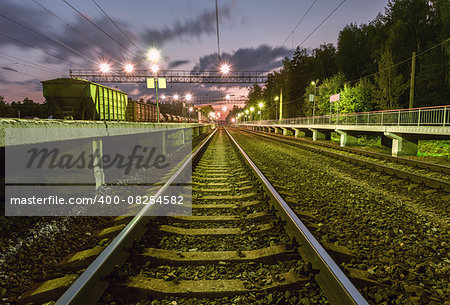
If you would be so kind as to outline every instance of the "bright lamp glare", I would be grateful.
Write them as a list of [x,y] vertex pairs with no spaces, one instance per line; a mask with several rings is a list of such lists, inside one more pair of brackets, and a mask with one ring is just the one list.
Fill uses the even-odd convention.
[[187,95],[186,93],[185,99],[188,101],[192,99],[192,96],[189,92]]
[[254,107],[250,107],[250,111],[253,112],[254,111]]
[[173,97],[174,100],[178,100],[179,98],[178,94],[175,94]]
[[100,65],[100,71],[103,73],[108,73],[110,70],[111,69],[109,64],[107,63],[103,63],[101,64]]
[[166,98],[165,94],[164,96],[163,94],[161,97],[162,100],[165,100]]
[[223,106],[222,109],[225,113],[227,111],[227,107],[225,106]]
[[153,64],[151,67],[151,71],[154,73],[157,73],[159,70],[159,66],[157,64]]
[[227,101],[228,100],[231,98],[229,94],[227,94],[226,97]]
[[263,108],[264,104],[261,102],[258,104],[259,108]]
[[159,61],[161,55],[159,50],[155,48],[151,48],[147,53],[147,57],[151,62],[155,63]]
[[189,112],[192,112],[193,111],[193,107],[189,107]]
[[232,122],[235,122],[235,118],[232,118]]
[[126,73],[130,73],[133,72],[134,68],[135,67],[131,64],[126,64],[124,68],[124,69]]
[[231,69],[231,67],[227,64],[222,64],[220,68],[220,72],[223,74],[227,74],[230,73]]

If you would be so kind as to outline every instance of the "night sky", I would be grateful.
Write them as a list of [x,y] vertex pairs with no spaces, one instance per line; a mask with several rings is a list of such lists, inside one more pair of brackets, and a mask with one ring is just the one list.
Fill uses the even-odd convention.
[[[0,0],[0,93],[8,102],[22,100],[27,97],[39,102],[44,100],[40,81],[67,76],[70,68],[83,68],[96,69],[101,62],[108,61],[114,69],[120,69],[125,62],[133,62],[136,68],[148,68],[150,64],[142,59],[149,48],[156,47],[162,51],[161,69],[184,69],[217,70],[217,48],[215,6],[215,0],[176,1],[172,0],[155,1],[141,0],[65,0],[126,48],[121,46],[91,24],[62,0]],[[229,61],[233,70],[271,71],[280,67],[282,58],[292,54],[292,48],[298,46],[343,0],[318,0],[285,45],[280,47],[315,0],[280,1],[258,0],[219,0],[219,23],[222,59]],[[388,0],[347,0],[301,47],[314,48],[323,43],[336,43],[339,31],[348,23],[366,23],[375,18],[378,13],[383,13]],[[169,95],[191,92],[197,97],[206,96],[224,96],[228,93],[237,97],[247,94],[248,87],[231,87],[203,86],[195,84],[174,84],[162,93]],[[116,85],[135,99],[151,97],[153,93],[141,84]],[[95,2],[106,12],[126,35],[120,32],[98,7]]]

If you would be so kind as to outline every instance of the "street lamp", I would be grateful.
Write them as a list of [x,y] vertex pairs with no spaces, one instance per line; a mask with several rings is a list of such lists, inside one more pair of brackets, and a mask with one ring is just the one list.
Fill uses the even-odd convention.
[[128,73],[132,73],[134,69],[134,68],[133,64],[126,64],[124,67],[125,72]]
[[220,72],[224,75],[226,75],[230,73],[231,69],[230,65],[226,64],[222,64],[220,67]]
[[262,119],[262,109],[264,106],[264,105],[261,101],[258,105],[258,106],[260,110],[258,111],[260,115],[260,122]]
[[106,73],[110,72],[111,68],[109,64],[107,63],[101,63],[100,65],[100,69],[101,73]]
[[256,109],[254,107],[250,107],[250,119],[253,120],[253,111]]

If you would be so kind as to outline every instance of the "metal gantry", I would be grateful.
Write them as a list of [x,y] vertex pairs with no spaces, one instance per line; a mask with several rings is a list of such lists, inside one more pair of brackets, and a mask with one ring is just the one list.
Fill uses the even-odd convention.
[[[264,83],[267,79],[269,72],[265,71],[232,71],[225,75],[218,71],[206,71],[184,70],[160,70],[158,73],[158,77],[166,78],[167,83],[203,83],[240,84],[247,84]],[[147,70],[136,70],[131,73],[128,73],[121,70],[112,70],[107,73],[102,73],[95,69],[72,69],[70,72],[70,77],[84,79],[95,82],[106,83],[145,83],[147,78],[154,77],[154,74]]]
[[218,97],[195,97],[195,99],[194,103],[196,106],[212,104],[217,105],[245,105],[248,100],[248,98],[244,97],[239,98],[239,97],[232,98],[226,99],[228,98]]

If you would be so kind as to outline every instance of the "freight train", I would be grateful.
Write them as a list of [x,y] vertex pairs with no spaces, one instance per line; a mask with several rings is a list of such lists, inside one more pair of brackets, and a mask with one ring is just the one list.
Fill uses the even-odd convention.
[[[48,107],[48,113],[54,118],[85,120],[120,121],[147,122],[157,122],[157,108],[155,104],[151,104],[135,101],[128,99],[127,94],[119,90],[111,88],[85,80],[73,78],[59,78],[42,82],[43,90],[43,94],[47,101]],[[182,116],[182,110],[175,111],[165,106],[165,111],[160,111],[160,122],[196,122],[197,120]]]

